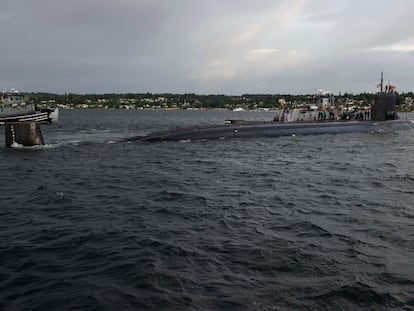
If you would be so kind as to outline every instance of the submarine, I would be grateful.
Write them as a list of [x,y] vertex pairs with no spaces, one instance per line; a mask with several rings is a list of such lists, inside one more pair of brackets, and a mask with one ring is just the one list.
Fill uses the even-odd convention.
[[184,128],[152,133],[147,135],[129,139],[129,141],[137,140],[143,142],[186,141],[223,140],[242,138],[251,138],[312,135],[354,133],[383,133],[408,130],[414,130],[414,120],[400,120],[396,112],[396,96],[394,92],[395,87],[390,84],[383,90],[383,74],[381,74],[380,92],[376,96],[369,110],[361,111],[354,111],[353,114],[339,117],[328,97],[324,97],[315,109],[301,108],[283,111],[281,115],[275,116],[274,121],[259,121],[227,120],[227,124]]

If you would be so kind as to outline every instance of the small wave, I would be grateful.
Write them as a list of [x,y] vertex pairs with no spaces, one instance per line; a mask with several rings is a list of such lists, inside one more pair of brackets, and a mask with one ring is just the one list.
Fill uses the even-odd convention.
[[46,145],[26,146],[19,145],[13,149],[35,150],[50,149],[54,149],[67,146],[79,146],[83,145],[102,144],[115,144],[119,142],[120,141],[115,140],[111,140],[99,142],[86,140],[70,140],[66,141],[57,141],[45,144]]
[[48,144],[45,145],[45,148],[56,148],[69,145],[77,146],[81,144],[83,142],[80,140],[72,140],[68,141],[61,141],[55,142]]
[[26,146],[14,142],[10,147],[14,150],[38,150],[45,149],[46,147],[46,145],[42,145]]
[[389,177],[392,179],[402,180],[404,181],[408,180],[410,181],[414,181],[414,175],[408,174],[400,174],[402,175],[397,175]]
[[348,305],[365,307],[371,309],[381,309],[385,307],[395,308],[404,306],[404,304],[387,292],[382,292],[375,288],[357,281],[355,284],[348,285],[344,285],[338,288],[334,288],[324,293],[311,297],[313,299],[322,302],[323,305],[330,306],[334,303],[342,302],[343,305]]
[[201,195],[185,193],[175,192],[165,191],[165,190],[155,194],[157,195],[153,198],[154,202],[169,202],[170,205],[173,202],[185,203],[190,204],[196,204],[194,203],[206,205],[207,203],[207,198]]
[[414,288],[414,281],[410,279],[405,276],[395,274],[388,272],[384,272],[380,277],[381,280],[388,284],[393,284],[396,286],[405,286],[409,287]]

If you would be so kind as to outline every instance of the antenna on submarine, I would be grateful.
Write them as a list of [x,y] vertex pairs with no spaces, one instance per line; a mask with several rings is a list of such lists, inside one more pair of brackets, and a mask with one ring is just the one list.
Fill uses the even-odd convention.
[[383,91],[383,71],[381,71],[381,75],[380,86],[380,92],[382,95]]
[[377,84],[377,88],[380,88],[380,90],[379,94],[383,94],[383,71],[381,71],[381,79],[379,84]]

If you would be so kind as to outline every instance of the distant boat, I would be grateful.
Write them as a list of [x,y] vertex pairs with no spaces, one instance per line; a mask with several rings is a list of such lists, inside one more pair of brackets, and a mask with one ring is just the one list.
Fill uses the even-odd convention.
[[25,122],[48,123],[57,122],[58,118],[59,111],[57,107],[55,108],[37,109],[33,103],[28,103],[24,100],[24,96],[16,90],[12,89],[12,91],[4,94],[1,98],[0,105],[0,125],[9,122]]

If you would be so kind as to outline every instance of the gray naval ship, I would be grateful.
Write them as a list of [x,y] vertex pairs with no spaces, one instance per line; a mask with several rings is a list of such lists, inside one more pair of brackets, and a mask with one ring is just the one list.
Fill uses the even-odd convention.
[[400,120],[396,112],[396,96],[394,92],[395,87],[390,84],[383,88],[383,74],[381,73],[380,93],[376,94],[373,102],[370,107],[350,113],[346,111],[339,112],[333,103],[331,96],[322,96],[317,104],[311,106],[279,111],[273,121],[264,122],[260,121],[227,120],[226,124],[177,129],[153,133],[148,135],[127,139],[131,141],[151,142],[174,141],[188,141],[221,140],[240,138],[247,138],[293,136],[308,135],[353,133],[364,132],[370,133],[385,132],[392,132],[404,130],[414,130],[414,120]]

